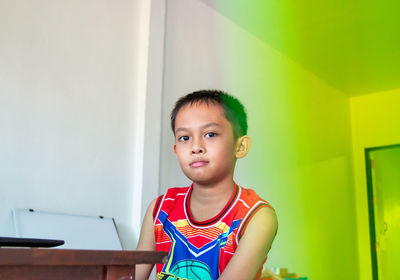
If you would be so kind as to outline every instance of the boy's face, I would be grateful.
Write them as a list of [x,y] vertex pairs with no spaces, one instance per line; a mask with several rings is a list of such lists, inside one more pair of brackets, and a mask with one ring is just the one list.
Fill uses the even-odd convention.
[[223,108],[219,104],[214,104],[198,103],[200,104],[186,105],[180,109],[176,117],[175,124],[175,140],[174,151],[180,164],[182,170],[187,177],[195,183],[204,184],[213,184],[221,181],[229,176],[232,178],[236,161],[235,153],[236,149],[232,126],[225,116]]

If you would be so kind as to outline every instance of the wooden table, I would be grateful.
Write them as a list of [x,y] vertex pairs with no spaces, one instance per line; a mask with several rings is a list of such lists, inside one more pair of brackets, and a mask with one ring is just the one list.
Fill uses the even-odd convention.
[[141,251],[77,250],[58,249],[20,248],[0,248],[0,280],[19,280],[23,279],[36,280],[75,280],[83,279],[90,280],[94,279],[99,280],[126,280],[135,279],[135,264],[148,264],[165,263],[167,260],[167,252]]

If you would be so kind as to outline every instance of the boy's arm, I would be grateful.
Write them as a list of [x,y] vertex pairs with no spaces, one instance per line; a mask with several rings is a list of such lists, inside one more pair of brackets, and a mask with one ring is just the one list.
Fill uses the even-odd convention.
[[238,280],[245,280],[254,279],[259,269],[263,263],[271,246],[273,240],[276,234],[278,225],[275,211],[271,208],[265,207],[258,210],[258,211],[249,222],[244,234],[240,240],[237,248],[226,268],[218,279],[223,280],[233,279]]
[[[138,244],[136,250],[149,250],[153,251],[156,249],[155,242],[154,232],[153,217],[153,212],[156,202],[155,198],[148,207],[145,215],[143,221],[139,239]],[[147,280],[154,265],[150,264],[140,264],[135,266],[135,279],[140,280]]]

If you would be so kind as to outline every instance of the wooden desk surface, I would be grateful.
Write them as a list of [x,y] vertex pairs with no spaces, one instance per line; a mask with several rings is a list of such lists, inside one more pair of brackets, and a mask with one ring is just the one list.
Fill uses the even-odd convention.
[[74,266],[78,265],[82,266],[91,265],[122,265],[147,264],[166,263],[168,252],[144,251],[139,251],[135,250],[131,251],[94,250],[82,250],[60,249],[23,248],[0,248],[0,266],[9,265],[54,265]]
[[126,280],[135,278],[135,264],[150,264],[163,263],[167,262],[167,252],[144,251],[120,251],[98,250],[81,250],[59,249],[21,248],[0,248],[0,280],[19,280],[23,279],[36,280],[77,280],[82,279],[89,280]]

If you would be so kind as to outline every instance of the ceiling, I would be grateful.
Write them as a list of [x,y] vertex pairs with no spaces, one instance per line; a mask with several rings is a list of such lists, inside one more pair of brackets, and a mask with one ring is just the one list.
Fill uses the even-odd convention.
[[352,96],[400,88],[400,0],[292,0],[200,0],[203,2],[279,51],[298,63],[334,87]]

